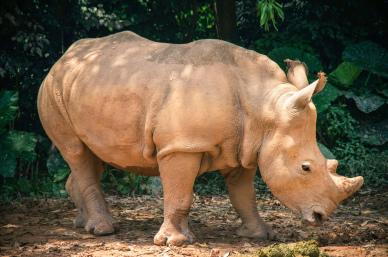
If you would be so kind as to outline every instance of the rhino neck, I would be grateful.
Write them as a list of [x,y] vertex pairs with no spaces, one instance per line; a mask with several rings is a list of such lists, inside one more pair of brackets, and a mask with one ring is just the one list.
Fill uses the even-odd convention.
[[265,139],[266,135],[275,128],[276,110],[276,106],[283,100],[285,96],[291,92],[296,90],[295,87],[282,81],[273,81],[275,82],[266,85],[246,87],[244,89],[240,94],[240,100],[243,113],[243,133],[240,145],[239,153],[239,157],[241,164],[244,168],[256,168],[258,165],[258,158],[260,153],[260,149]]

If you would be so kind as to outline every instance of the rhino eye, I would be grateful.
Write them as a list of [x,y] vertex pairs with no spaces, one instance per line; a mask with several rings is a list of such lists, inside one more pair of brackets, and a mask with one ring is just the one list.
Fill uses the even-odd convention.
[[301,166],[303,171],[310,172],[311,171],[310,164],[307,162],[306,162],[301,165],[303,166]]

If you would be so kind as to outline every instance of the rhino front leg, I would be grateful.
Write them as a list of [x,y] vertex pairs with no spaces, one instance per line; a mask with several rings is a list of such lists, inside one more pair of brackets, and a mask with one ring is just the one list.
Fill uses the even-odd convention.
[[154,238],[154,243],[157,245],[172,245],[179,246],[185,243],[192,243],[194,240],[194,234],[190,231],[188,223],[188,216],[193,197],[193,187],[195,179],[199,171],[202,154],[194,153],[174,153],[158,161],[163,190],[164,200],[164,221],[159,231]]
[[248,169],[239,168],[229,171],[222,172],[224,175],[228,189],[231,202],[242,220],[242,224],[237,231],[238,236],[265,239],[269,239],[273,238],[273,233],[271,228],[260,217],[257,211],[255,190],[254,185],[254,181],[256,170],[254,169]]

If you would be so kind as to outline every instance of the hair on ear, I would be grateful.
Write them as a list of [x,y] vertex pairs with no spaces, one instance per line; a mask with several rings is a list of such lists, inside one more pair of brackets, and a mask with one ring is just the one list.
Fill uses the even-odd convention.
[[308,72],[309,73],[308,67],[307,67],[306,63],[302,62],[299,60],[298,59],[294,60],[289,59],[285,59],[284,62],[286,63],[287,71],[294,68],[297,65],[303,65],[304,68],[307,76]]
[[314,93],[315,94],[316,94],[323,90],[324,87],[327,82],[327,78],[325,73],[321,71],[317,73],[318,82],[315,88]]
[[287,66],[287,77],[288,81],[299,89],[302,89],[308,86],[308,77],[307,79],[308,69],[306,65],[306,64],[298,60],[292,60],[288,59],[284,60]]

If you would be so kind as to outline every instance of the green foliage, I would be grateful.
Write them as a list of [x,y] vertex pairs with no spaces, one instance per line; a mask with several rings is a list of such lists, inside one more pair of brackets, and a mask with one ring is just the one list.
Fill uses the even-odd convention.
[[223,176],[217,172],[213,172],[211,173],[206,173],[197,178],[196,181],[194,189],[195,192],[202,195],[217,194],[215,195],[225,194],[227,191]]
[[0,161],[0,176],[5,177],[13,177],[15,174],[18,160],[28,162],[32,162],[36,159],[35,148],[37,140],[33,133],[13,130],[8,130],[4,127],[16,117],[18,108],[17,106],[18,96],[17,92],[5,91],[1,91],[0,94]]
[[258,15],[260,18],[260,27],[264,27],[265,31],[269,31],[269,26],[270,22],[271,22],[276,31],[278,29],[276,25],[276,19],[279,18],[283,21],[284,19],[284,13],[281,4],[275,0],[260,0],[262,1],[258,1],[257,5]]
[[388,151],[372,147],[366,143],[364,131],[360,129],[360,125],[358,121],[353,118],[346,105],[342,104],[331,108],[321,116],[318,124],[318,128],[320,132],[320,140],[324,140],[331,148],[330,148],[334,155],[340,162],[340,164],[338,172],[348,176],[356,176],[363,175],[368,186],[382,186],[387,184],[388,180],[388,163],[385,161],[388,157]]
[[353,64],[348,62],[343,62],[332,72],[330,74],[330,79],[334,81],[335,84],[340,85],[346,88],[350,87],[359,76],[362,70]]
[[384,146],[388,141],[388,118],[384,118],[382,121],[374,123],[365,124],[360,126],[361,141],[369,145],[380,146]]
[[110,166],[103,175],[103,182],[105,190],[113,193],[127,196],[132,195],[147,194],[162,195],[161,183],[159,178],[153,177],[140,176],[136,174],[126,171],[119,170],[111,167]]
[[52,151],[47,160],[47,169],[49,174],[52,178],[53,183],[64,182],[70,173],[70,169],[67,164],[59,153],[58,151]]
[[[64,184],[69,173],[68,167],[44,134],[36,111],[36,95],[41,82],[51,66],[73,42],[81,38],[103,36],[122,30],[130,30],[153,40],[177,43],[183,43],[198,39],[216,37],[216,15],[213,1],[204,0],[192,1],[161,1],[147,0],[125,1],[68,0],[50,4],[40,0],[28,1],[15,0],[0,2],[0,83],[2,87],[0,91],[0,190],[1,198],[9,199],[20,196],[66,196]],[[329,73],[329,80],[326,89],[313,98],[318,110],[318,137],[323,154],[328,158],[336,157],[340,162],[339,171],[346,175],[364,175],[366,186],[386,186],[388,126],[387,100],[388,96],[387,65],[386,35],[384,5],[383,1],[368,2],[362,1],[293,1],[282,2],[274,0],[253,1],[237,0],[236,4],[237,30],[241,46],[254,49],[268,55],[285,69],[284,58],[298,59],[306,63],[309,68],[309,79],[314,80],[316,72],[323,70]],[[157,179],[142,177],[110,168],[103,176],[104,188],[111,192],[127,195],[160,191],[160,183]],[[196,192],[203,194],[225,193],[226,189],[221,175],[213,173],[204,175],[197,179]],[[265,186],[258,176],[256,187],[265,190]],[[373,23],[363,21],[361,17],[374,17]]]
[[347,98],[350,98],[354,100],[358,109],[363,112],[366,113],[370,113],[374,111],[375,111],[381,107],[386,103],[386,99],[377,95],[370,93],[365,94],[358,96],[353,92],[348,92],[346,95]]
[[5,126],[15,119],[18,109],[17,103],[18,101],[18,92],[9,91],[5,90],[1,90],[0,93],[0,132],[4,132],[5,128]]
[[323,155],[326,159],[334,159],[336,158],[332,152],[323,144],[322,143],[318,143],[318,146]]
[[343,54],[343,60],[353,63],[362,69],[366,70],[375,74],[383,77],[388,78],[388,53],[386,49],[375,43],[368,41],[347,46]]
[[313,101],[315,104],[317,108],[317,113],[321,113],[325,111],[330,107],[331,107],[333,101],[334,101],[340,96],[344,94],[338,89],[336,87],[329,83],[327,83],[324,90],[318,94],[313,97]]

